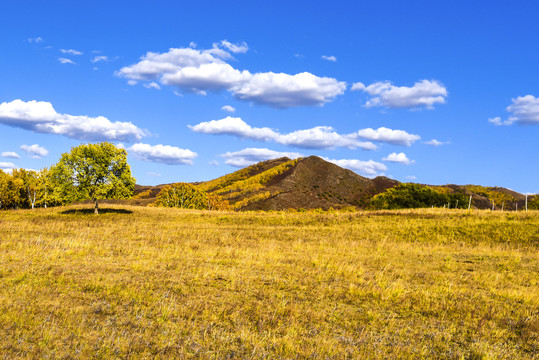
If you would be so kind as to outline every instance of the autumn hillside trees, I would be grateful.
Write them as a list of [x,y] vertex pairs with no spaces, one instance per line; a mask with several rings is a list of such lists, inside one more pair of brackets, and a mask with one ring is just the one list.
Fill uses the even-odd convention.
[[224,201],[221,197],[216,194],[209,194],[205,191],[199,189],[194,185],[187,183],[175,183],[164,187],[157,196],[156,206],[171,207],[190,209],[224,210],[229,210],[228,201]]

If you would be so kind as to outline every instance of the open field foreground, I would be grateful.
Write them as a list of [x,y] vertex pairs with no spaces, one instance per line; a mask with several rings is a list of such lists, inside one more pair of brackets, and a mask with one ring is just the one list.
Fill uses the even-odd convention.
[[430,358],[453,359],[539,359],[539,212],[504,212],[449,210],[429,210],[341,213],[251,213],[213,212],[106,205],[101,215],[86,214],[76,207],[0,212],[0,353],[2,358],[148,358],[257,359]]

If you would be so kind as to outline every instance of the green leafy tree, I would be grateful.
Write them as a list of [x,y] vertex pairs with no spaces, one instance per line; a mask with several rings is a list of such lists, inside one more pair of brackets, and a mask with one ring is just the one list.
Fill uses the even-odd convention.
[[127,152],[123,149],[118,148],[113,144],[104,142],[97,144],[84,144],[72,148],[70,152],[62,154],[60,161],[49,170],[49,178],[53,189],[52,198],[54,202],[62,204],[77,200],[92,199],[95,205],[94,213],[98,215],[98,200],[103,199],[124,199],[132,197],[135,181],[131,174],[130,168],[127,162]]

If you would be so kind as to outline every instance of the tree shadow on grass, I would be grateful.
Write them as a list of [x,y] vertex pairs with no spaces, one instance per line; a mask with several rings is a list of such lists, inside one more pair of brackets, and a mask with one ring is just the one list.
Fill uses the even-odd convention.
[[[94,215],[94,210],[93,208],[91,208],[86,209],[71,209],[60,212],[60,214],[69,215],[69,214],[82,215]],[[104,214],[114,213],[115,214],[131,214],[134,212],[132,211],[123,209],[101,208],[103,209],[99,209],[99,215]]]

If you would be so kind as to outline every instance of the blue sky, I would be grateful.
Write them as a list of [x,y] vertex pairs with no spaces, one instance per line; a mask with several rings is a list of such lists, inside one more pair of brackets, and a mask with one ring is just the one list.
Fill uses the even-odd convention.
[[249,1],[214,2],[132,1],[14,1],[2,3],[0,74],[0,169],[19,167],[37,169],[52,165],[73,146],[90,141],[110,141],[127,149],[133,174],[141,184],[210,180],[255,162],[281,156],[320,156],[368,177],[384,175],[398,180],[432,184],[476,184],[507,187],[523,193],[539,193],[539,165],[537,145],[539,130],[539,42],[538,3],[534,1],[453,1],[449,2],[403,1],[290,1],[282,5]]

